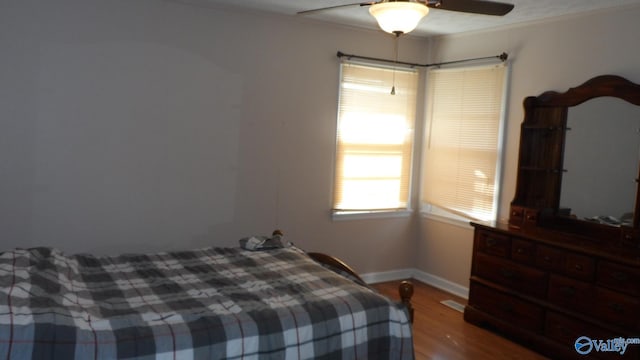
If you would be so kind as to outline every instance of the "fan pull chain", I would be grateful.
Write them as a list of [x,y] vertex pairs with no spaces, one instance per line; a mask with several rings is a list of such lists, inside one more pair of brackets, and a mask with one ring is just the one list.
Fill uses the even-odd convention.
[[394,45],[394,63],[392,71],[392,88],[390,94],[395,96],[396,92],[395,87],[396,67],[398,60],[398,46],[399,38],[401,33],[397,33],[395,34]]

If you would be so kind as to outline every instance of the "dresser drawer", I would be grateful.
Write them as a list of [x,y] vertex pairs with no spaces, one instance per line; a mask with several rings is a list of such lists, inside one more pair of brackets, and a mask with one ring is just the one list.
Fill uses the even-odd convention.
[[518,229],[521,228],[524,221],[524,208],[517,206],[511,205],[510,213],[509,222],[510,227],[513,227]]
[[542,332],[544,317],[544,312],[542,308],[536,305],[513,297],[488,287],[472,282],[470,289],[470,305],[505,322],[538,332]]
[[535,261],[535,251],[536,247],[535,243],[528,241],[520,239],[514,238],[511,245],[511,258],[516,262],[526,264],[533,264]]
[[[533,228],[526,226],[536,218],[526,219],[530,209],[511,206],[516,213],[510,220],[509,225],[493,227],[473,223],[475,229],[469,298],[465,320],[481,326],[491,326],[554,359],[640,359],[640,344],[629,344],[624,355],[614,351],[598,351],[622,338],[635,339],[640,338],[640,247],[623,249],[615,238],[611,244],[585,240],[582,236],[590,233],[571,234],[561,231],[572,226],[572,221],[553,223],[557,228]],[[575,348],[578,339],[592,345],[592,352],[582,356]]]
[[475,274],[485,279],[508,287],[523,293],[540,297],[545,297],[547,286],[547,276],[545,272],[525,266],[519,265],[511,261],[483,254],[477,254],[475,262]]
[[[582,321],[550,310],[546,315],[544,330],[545,336],[569,348],[573,349],[578,338],[585,336],[592,340],[599,341],[606,341],[610,339],[627,338],[635,338],[636,336],[628,334],[624,334],[599,327],[593,324]],[[640,349],[637,345],[629,344],[625,350],[624,355],[617,352],[596,352],[594,349],[588,356],[584,356],[585,360],[595,357],[599,359],[614,359],[618,360],[631,359],[638,359],[638,351]]]
[[563,272],[565,268],[565,252],[559,249],[552,247],[542,245],[538,245],[536,248],[535,262],[538,267],[542,269],[557,272]]
[[550,302],[561,307],[581,312],[587,312],[591,311],[592,303],[595,293],[593,285],[588,283],[556,275],[551,275],[549,280],[548,299]]
[[640,296],[640,270],[636,268],[636,269],[623,265],[606,261],[600,261],[598,267],[596,280],[599,284],[609,288],[621,291],[633,295]]
[[596,287],[595,290],[594,305],[591,311],[594,316],[604,322],[626,328],[640,330],[640,301],[633,297],[602,288]]
[[569,253],[566,255],[565,266],[565,274],[571,277],[583,280],[591,280],[594,278],[595,270],[595,261],[592,257],[588,257],[583,255]]
[[483,231],[476,232],[477,250],[482,252],[496,256],[502,257],[506,257],[510,256],[511,248],[511,241],[509,237],[504,235],[491,232]]
[[582,336],[586,336],[592,339],[607,339],[620,336],[620,334],[615,334],[594,325],[556,312],[551,311],[546,314],[544,333],[550,338],[560,343],[573,347],[577,338]]

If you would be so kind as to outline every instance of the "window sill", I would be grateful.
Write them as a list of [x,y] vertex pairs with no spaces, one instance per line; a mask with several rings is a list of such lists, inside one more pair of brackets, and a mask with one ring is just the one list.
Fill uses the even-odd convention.
[[422,218],[423,218],[440,222],[445,223],[459,227],[467,229],[472,229],[472,226],[470,224],[471,220],[466,220],[449,217],[426,212],[421,212]]
[[393,218],[400,218],[409,217],[413,214],[413,210],[406,209],[408,210],[400,210],[378,211],[332,211],[331,217],[333,221],[340,221],[357,220],[370,219]]

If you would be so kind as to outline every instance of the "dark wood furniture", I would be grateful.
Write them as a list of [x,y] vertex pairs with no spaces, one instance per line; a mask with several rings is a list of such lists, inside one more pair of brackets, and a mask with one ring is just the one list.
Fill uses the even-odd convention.
[[[466,321],[490,328],[554,359],[585,358],[576,349],[576,344],[586,343],[585,337],[592,340],[606,340],[622,338],[640,338],[640,255],[638,193],[637,188],[633,222],[627,226],[611,226],[580,220],[567,208],[560,208],[565,138],[569,108],[596,97],[612,96],[640,106],[640,86],[620,77],[608,75],[597,77],[564,93],[547,92],[537,97],[529,97],[524,100],[525,116],[521,131],[516,193],[511,205],[509,224],[495,226],[473,223],[475,230],[469,300],[464,315]],[[602,352],[589,345],[581,349],[591,358],[640,359],[640,344],[627,346],[624,357],[618,352]],[[615,127],[615,114],[609,119],[602,119]]]
[[[613,75],[602,75],[594,78],[579,86],[562,93],[551,91],[524,99],[525,118],[521,125],[521,132],[516,190],[510,209],[509,224],[511,228],[524,230],[537,227],[553,228],[608,242],[619,242],[637,247],[640,245],[640,200],[640,191],[636,191],[635,211],[632,226],[615,227],[578,220],[573,217],[569,208],[560,208],[561,187],[563,174],[567,171],[564,167],[565,139],[569,109],[592,99],[602,97],[611,97],[621,99],[640,107],[640,86],[621,77]],[[601,119],[612,127],[616,126],[616,114],[610,114],[610,118]],[[615,144],[616,139],[611,139],[611,145]],[[637,163],[628,166],[637,167]],[[612,178],[618,174],[610,174]]]
[[[464,315],[466,321],[492,329],[554,359],[568,359],[585,357],[576,352],[574,347],[577,339],[583,336],[596,340],[640,337],[640,252],[598,246],[570,235],[543,229],[532,231],[517,231],[504,226],[490,226],[475,224],[474,248],[469,300]],[[639,359],[640,345],[629,345],[623,358],[617,353],[602,354],[592,350],[591,356],[602,355],[617,359]]]

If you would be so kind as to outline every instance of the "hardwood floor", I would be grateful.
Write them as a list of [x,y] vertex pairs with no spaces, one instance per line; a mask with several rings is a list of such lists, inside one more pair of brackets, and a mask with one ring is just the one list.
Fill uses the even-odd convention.
[[[415,280],[411,280],[414,285],[414,294],[412,301],[415,311],[413,328],[414,332],[414,344],[416,360],[432,359],[439,360],[471,359],[476,360],[489,359],[493,360],[508,359],[524,359],[541,360],[547,358],[493,333],[481,328],[465,322],[462,313],[440,303],[441,301],[450,299],[462,304],[466,304],[466,300],[455,296]],[[399,300],[397,287],[400,281],[377,283],[373,287],[390,298]]]

